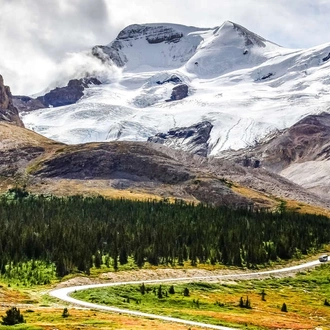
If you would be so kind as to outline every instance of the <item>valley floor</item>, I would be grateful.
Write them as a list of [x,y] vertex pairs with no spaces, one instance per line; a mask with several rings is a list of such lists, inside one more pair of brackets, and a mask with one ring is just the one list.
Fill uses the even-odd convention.
[[[316,329],[326,329],[330,328],[327,312],[329,307],[323,306],[322,296],[330,297],[330,291],[324,290],[324,284],[320,279],[325,272],[329,272],[329,264],[312,270],[306,269],[297,276],[293,277],[294,271],[275,274],[260,282],[261,276],[256,280],[245,278],[247,281],[233,280],[213,282],[213,285],[223,286],[224,290],[220,295],[218,288],[213,292],[202,292],[201,303],[206,304],[208,299],[218,300],[225,304],[227,308],[219,308],[218,312],[201,310],[194,308],[186,308],[186,312],[198,320],[206,313],[211,317],[218,319],[220,324],[242,328],[257,329]],[[30,288],[10,287],[3,285],[0,289],[0,315],[4,315],[6,310],[12,306],[17,306],[25,317],[26,325],[12,327],[16,329],[65,329],[160,329],[199,329],[183,325],[164,322],[153,319],[145,319],[127,315],[104,312],[98,310],[75,307],[51,297],[47,294],[55,287],[43,286]],[[197,268],[185,269],[164,269],[158,268],[105,273],[93,278],[89,277],[75,277],[57,284],[56,288],[95,283],[100,283],[153,280],[186,277],[195,277],[223,275],[241,275],[244,279],[244,273],[249,273],[234,268],[214,269]],[[242,310],[238,308],[239,297],[248,294],[252,302],[252,310],[246,309]],[[267,306],[261,301],[260,291],[263,287],[267,293]],[[284,300],[290,307],[288,313],[280,312],[280,306]],[[65,318],[61,315],[66,306],[69,311],[69,316]],[[152,305],[150,312],[155,314],[160,306]],[[126,308],[133,309],[138,309],[134,302]],[[197,297],[195,293],[191,295],[191,300]],[[1,330],[7,327],[0,326]],[[315,307],[317,303],[320,307]]]

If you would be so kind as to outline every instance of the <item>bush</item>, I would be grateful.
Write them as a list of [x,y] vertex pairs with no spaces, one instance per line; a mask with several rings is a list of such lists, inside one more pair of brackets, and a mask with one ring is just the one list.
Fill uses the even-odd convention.
[[69,316],[69,313],[67,308],[64,308],[63,310],[62,317],[65,318]]
[[251,303],[249,299],[248,300],[248,296],[244,302],[243,296],[242,298],[241,296],[239,303],[239,307],[249,309],[253,308],[251,307]]
[[4,325],[13,325],[21,323],[25,323],[25,321],[23,315],[20,314],[20,310],[18,308],[14,307],[12,307],[12,308],[6,311],[6,316],[2,316],[2,320],[1,324]]

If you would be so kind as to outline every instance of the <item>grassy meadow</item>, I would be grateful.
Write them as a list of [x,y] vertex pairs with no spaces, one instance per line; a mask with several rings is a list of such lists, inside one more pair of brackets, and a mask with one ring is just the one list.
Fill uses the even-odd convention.
[[[324,304],[325,300],[330,301],[330,264],[325,264],[312,271],[302,272],[294,277],[273,278],[261,280],[252,280],[211,283],[198,282],[175,284],[165,284],[131,285],[81,291],[76,292],[72,295],[79,299],[105,305],[137,310],[144,312],[164,315],[206,323],[252,329],[314,329],[318,327],[325,329],[330,328],[330,307]],[[288,311],[281,311],[285,302]],[[247,298],[251,304],[246,304]]]

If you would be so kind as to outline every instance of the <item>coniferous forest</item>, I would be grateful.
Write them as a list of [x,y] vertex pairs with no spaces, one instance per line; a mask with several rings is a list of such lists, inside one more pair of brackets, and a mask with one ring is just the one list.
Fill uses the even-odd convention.
[[220,264],[252,267],[258,264],[266,264],[279,258],[288,259],[318,249],[330,241],[330,221],[328,217],[282,211],[278,212],[253,211],[244,209],[235,210],[204,205],[194,205],[181,202],[174,203],[150,201],[143,202],[124,200],[109,200],[102,197],[86,198],[79,196],[61,198],[57,197],[30,195],[19,190],[0,197],[0,272],[4,273],[8,264],[13,265],[32,260],[56,264],[56,275],[63,276],[77,270],[88,274],[92,266],[100,267],[104,260],[103,256],[107,256],[115,269],[121,264],[126,264],[129,258],[133,258],[135,263],[140,267],[146,262],[155,265],[162,264],[177,265],[189,261],[193,266],[202,263]]

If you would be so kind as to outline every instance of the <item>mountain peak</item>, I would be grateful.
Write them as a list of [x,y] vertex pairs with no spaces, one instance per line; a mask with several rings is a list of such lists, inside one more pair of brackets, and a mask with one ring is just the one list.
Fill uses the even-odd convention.
[[231,21],[225,21],[221,26],[215,29],[214,34],[218,36],[222,34],[225,39],[230,40],[233,38],[237,38],[238,37],[239,39],[243,38],[244,40],[245,46],[248,47],[256,46],[264,48],[266,47],[266,43],[270,43],[276,45],[277,47],[277,45],[254,33],[242,26],[238,24]]
[[268,59],[270,52],[278,50],[278,46],[270,42],[240,25],[231,21],[225,21],[221,26],[214,28],[200,28],[169,23],[153,23],[128,25],[120,32],[115,40],[106,46],[95,46],[92,53],[103,61],[114,62],[118,67],[123,67],[127,70],[135,70],[145,66],[151,68],[176,69],[185,65],[189,72],[197,74],[202,77],[221,74],[235,66],[244,68],[260,64]]

